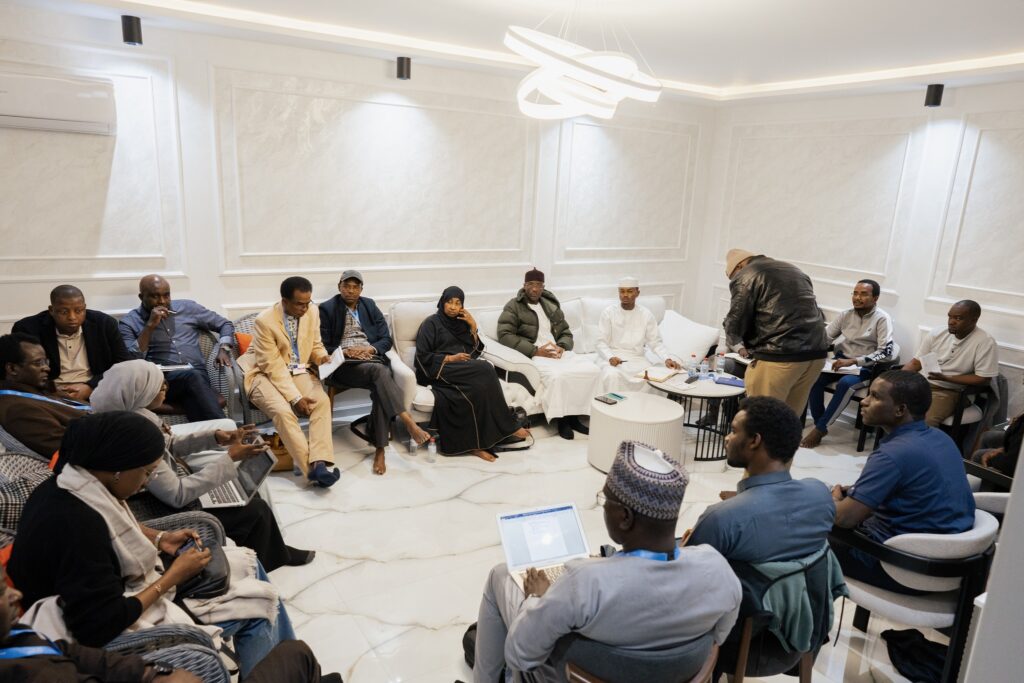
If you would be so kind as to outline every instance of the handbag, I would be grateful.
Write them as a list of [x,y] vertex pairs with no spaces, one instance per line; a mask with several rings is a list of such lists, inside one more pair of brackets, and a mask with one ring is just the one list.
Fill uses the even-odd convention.
[[[230,584],[230,569],[227,557],[222,546],[214,540],[204,545],[211,553],[211,560],[201,572],[177,586],[175,602],[185,599],[208,599],[220,596],[228,591]],[[165,570],[173,563],[174,557],[163,553],[162,558]]]

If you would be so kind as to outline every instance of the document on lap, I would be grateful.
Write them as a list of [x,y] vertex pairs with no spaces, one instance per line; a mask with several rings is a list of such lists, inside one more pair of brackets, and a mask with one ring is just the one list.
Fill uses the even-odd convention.
[[930,352],[921,356],[920,361],[922,367],[921,372],[927,378],[931,372],[941,374],[942,370],[936,353]]
[[341,345],[332,353],[329,361],[319,366],[319,376],[321,380],[325,380],[328,377],[345,362],[345,357]]
[[635,375],[638,378],[644,378],[646,374],[646,379],[656,382],[664,382],[678,373],[678,371],[663,365],[657,365],[646,368]]
[[838,369],[833,369],[833,359],[830,358],[826,360],[823,372],[852,375],[860,375],[861,369],[858,365],[853,365],[842,367]]

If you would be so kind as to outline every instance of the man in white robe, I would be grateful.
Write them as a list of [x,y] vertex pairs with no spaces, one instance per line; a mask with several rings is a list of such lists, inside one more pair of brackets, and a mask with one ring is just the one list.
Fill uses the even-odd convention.
[[598,382],[598,394],[620,391],[642,391],[648,386],[642,376],[644,370],[655,364],[650,361],[647,352],[671,369],[681,369],[681,364],[669,351],[662,340],[654,314],[648,308],[635,304],[640,292],[638,282],[635,278],[627,277],[619,281],[618,291],[620,304],[608,307],[600,317],[596,348],[598,357],[597,362],[601,372]]

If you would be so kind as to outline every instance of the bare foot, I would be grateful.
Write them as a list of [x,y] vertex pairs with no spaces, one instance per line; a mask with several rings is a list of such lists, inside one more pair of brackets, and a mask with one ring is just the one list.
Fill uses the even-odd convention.
[[484,460],[490,462],[494,462],[497,457],[485,450],[474,450],[469,453],[474,455]]
[[524,439],[528,438],[530,435],[530,431],[525,428],[521,428],[514,432],[513,436]]
[[800,443],[800,447],[807,448],[815,448],[820,444],[822,439],[825,434],[815,427],[804,437]]
[[380,448],[375,451],[373,466],[373,473],[377,475],[382,475],[386,472],[385,455],[385,449]]
[[410,428],[410,435],[414,440],[417,445],[422,445],[430,440],[430,434],[418,426],[414,424],[414,428]]

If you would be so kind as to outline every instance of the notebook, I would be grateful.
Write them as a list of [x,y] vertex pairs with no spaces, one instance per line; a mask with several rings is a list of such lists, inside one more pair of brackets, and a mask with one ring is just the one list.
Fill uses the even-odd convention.
[[497,522],[509,572],[521,590],[526,571],[530,567],[544,570],[549,579],[553,581],[563,572],[565,563],[573,559],[588,557],[590,553],[587,541],[577,509],[573,503],[565,503],[497,515]]
[[276,458],[268,448],[251,458],[241,461],[237,467],[237,477],[201,496],[199,501],[203,509],[238,507],[248,504],[269,474],[276,463]]

